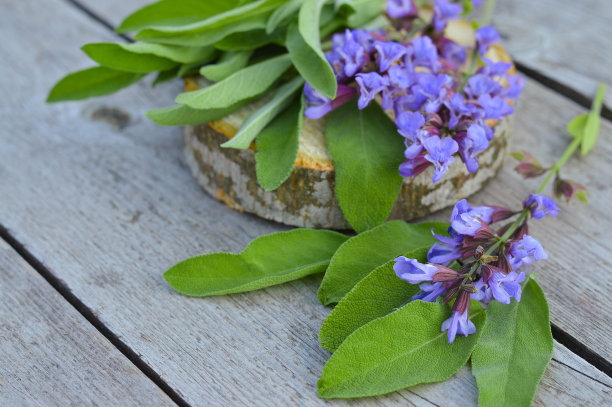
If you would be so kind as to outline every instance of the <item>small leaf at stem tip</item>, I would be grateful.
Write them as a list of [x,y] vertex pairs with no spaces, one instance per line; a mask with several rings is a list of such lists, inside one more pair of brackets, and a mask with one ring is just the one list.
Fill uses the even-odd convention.
[[582,114],[577,116],[569,122],[566,128],[567,132],[575,138],[582,137],[587,120],[589,114]]
[[514,158],[519,161],[522,161],[525,157],[523,153],[516,151],[518,152],[514,152],[510,153],[510,156]]
[[239,254],[223,253],[221,252],[198,256],[182,261],[165,272],[164,277],[171,287],[185,295],[200,297],[250,291],[298,279],[308,275],[325,271],[334,252],[348,237],[335,231],[307,229],[295,229],[290,231],[274,233],[256,238]]
[[600,83],[597,94],[593,102],[590,113],[588,115],[583,134],[583,139],[581,145],[581,154],[584,156],[595,146],[600,128],[600,117],[603,100],[605,93],[605,85]]

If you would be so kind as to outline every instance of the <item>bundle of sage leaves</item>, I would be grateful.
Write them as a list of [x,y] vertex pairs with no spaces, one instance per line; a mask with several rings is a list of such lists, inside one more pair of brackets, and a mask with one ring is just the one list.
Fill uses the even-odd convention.
[[157,72],[153,85],[183,76],[196,77],[199,89],[178,94],[175,106],[149,111],[146,116],[162,125],[199,125],[228,116],[250,102],[261,99],[261,105],[248,116],[236,134],[222,145],[227,148],[246,149],[256,142],[257,180],[265,190],[275,190],[289,177],[295,163],[304,119],[326,119],[325,137],[334,166],[335,192],[342,212],[352,228],[360,233],[386,221],[400,192],[405,177],[413,177],[433,166],[433,184],[441,179],[451,166],[463,162],[470,173],[478,171],[478,156],[488,148],[495,135],[495,123],[513,113],[513,106],[525,81],[513,72],[513,64],[495,60],[492,48],[501,37],[492,27],[472,21],[476,37],[471,45],[462,45],[445,35],[450,22],[464,18],[479,1],[419,0],[161,0],[132,13],[118,26],[118,33],[134,33],[134,43],[90,43],[81,48],[98,66],[72,73],[58,82],[49,94],[48,102],[75,100],[109,94],[132,84],[151,73]]
[[387,222],[354,236],[349,236],[330,230],[298,229],[257,237],[239,254],[215,253],[194,257],[178,263],[163,275],[175,290],[185,295],[201,297],[250,291],[294,280],[311,274],[324,273],[317,295],[320,303],[327,306],[337,304],[324,322],[319,333],[321,346],[333,353],[324,367],[318,382],[318,395],[323,398],[350,398],[380,395],[422,383],[438,382],[448,379],[469,361],[479,389],[479,406],[528,406],[532,402],[539,383],[554,352],[547,300],[533,274],[526,273],[533,264],[549,257],[541,243],[530,235],[528,221],[557,216],[560,210],[555,201],[542,193],[554,178],[552,190],[556,197],[587,202],[585,186],[561,177],[561,168],[577,150],[586,155],[594,146],[598,135],[600,114],[605,88],[601,84],[590,113],[578,116],[566,128],[574,139],[557,162],[547,168],[525,150],[512,155],[520,161],[515,170],[526,178],[545,176],[538,190],[528,195],[519,209],[496,206],[471,206],[464,198],[455,205],[449,223],[433,222],[409,224],[399,220]]

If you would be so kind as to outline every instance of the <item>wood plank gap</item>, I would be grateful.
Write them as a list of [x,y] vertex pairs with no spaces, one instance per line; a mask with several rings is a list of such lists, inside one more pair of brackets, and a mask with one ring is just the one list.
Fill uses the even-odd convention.
[[2,225],[0,225],[0,238],[10,245],[24,260],[46,280],[51,286],[113,345],[145,375],[156,385],[175,403],[180,407],[192,407],[171,387],[170,387],[162,377],[139,357],[137,353],[134,351],[115,334],[78,298],[73,294],[63,281],[54,276],[52,272],[35,257],[30,252],[27,248],[11,235],[7,229]]
[[[584,107],[590,110],[595,95],[591,97],[584,94],[571,87],[560,82],[534,69],[530,68],[523,64],[514,60],[517,70],[521,73],[546,87]],[[612,120],[612,109],[605,105],[604,103],[601,110],[601,116],[609,120]],[[607,93],[611,91],[610,89],[606,89]]]
[[612,364],[607,360],[590,349],[584,344],[580,342],[569,334],[558,327],[554,324],[551,324],[552,337],[557,341],[562,344],[572,352],[586,361],[610,377],[612,377]]
[[128,42],[135,42],[132,38],[124,34],[118,33],[114,30],[117,29],[109,22],[103,18],[98,15],[88,7],[82,4],[76,0],[63,0],[72,6],[76,8],[80,11],[86,14],[87,16],[111,31],[116,35],[120,37]]

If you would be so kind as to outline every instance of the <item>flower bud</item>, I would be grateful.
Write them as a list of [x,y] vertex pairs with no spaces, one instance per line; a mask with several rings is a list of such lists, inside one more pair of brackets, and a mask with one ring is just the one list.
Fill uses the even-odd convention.
[[538,160],[531,154],[524,150],[520,150],[520,152],[510,154],[521,162],[515,167],[515,171],[520,174],[525,178],[530,178],[539,176],[545,173],[547,169],[542,167]]
[[578,191],[586,191],[586,188],[582,185],[577,183],[570,180],[566,180],[562,179],[557,176],[553,185],[553,193],[557,198],[564,197],[569,204],[574,195],[576,195]]

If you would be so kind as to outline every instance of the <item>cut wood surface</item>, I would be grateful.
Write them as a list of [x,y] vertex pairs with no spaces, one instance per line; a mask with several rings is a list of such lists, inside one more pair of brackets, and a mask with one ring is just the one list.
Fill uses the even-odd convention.
[[7,243],[0,241],[0,406],[40,405],[49,406],[84,405],[161,406],[175,405],[156,385],[125,357],[13,250]]
[[[77,48],[85,42],[115,40],[111,33],[65,1],[50,0],[42,7],[34,0],[16,2],[4,2],[0,20],[2,36],[12,40],[0,42],[3,60],[0,92],[8,97],[1,109],[0,136],[0,224],[58,278],[112,331],[186,401],[194,405],[312,405],[324,403],[316,397],[316,381],[329,354],[318,347],[318,329],[329,311],[316,302],[317,277],[313,277],[257,292],[205,299],[188,298],[173,292],[162,279],[163,271],[185,257],[222,250],[239,251],[254,237],[287,228],[235,211],[203,193],[185,165],[181,129],[157,127],[142,116],[146,110],[171,104],[181,84],[168,84],[152,89],[145,83],[107,98],[48,106],[43,103],[48,89],[67,71],[89,65]],[[564,205],[559,218],[533,222],[533,234],[543,242],[551,258],[537,267],[539,281],[550,300],[552,323],[598,354],[610,359],[611,293],[609,243],[612,239],[612,221],[608,215],[612,192],[609,157],[612,153],[612,125],[603,121],[599,145],[587,159],[571,158],[566,175],[588,186],[592,192],[590,206]],[[569,141],[564,125],[583,108],[529,80],[516,115],[516,147],[527,148],[547,163],[562,152]],[[610,397],[610,379],[557,343],[555,356],[535,397],[538,405],[603,405]],[[476,386],[466,367],[448,382],[421,386],[380,398],[361,400],[355,404],[468,405],[476,402]],[[473,199],[473,203],[520,205],[527,187],[512,171],[513,162],[508,161],[499,176]],[[447,212],[433,216],[445,220]]]

